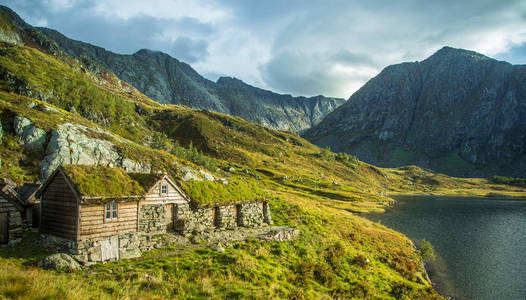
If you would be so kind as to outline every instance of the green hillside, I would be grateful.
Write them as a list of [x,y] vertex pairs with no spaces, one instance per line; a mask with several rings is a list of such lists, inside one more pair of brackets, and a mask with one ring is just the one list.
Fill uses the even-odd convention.
[[[295,134],[268,129],[231,116],[179,106],[158,104],[103,69],[91,68],[60,53],[55,56],[36,48],[2,42],[0,46],[0,115],[3,130],[0,175],[21,182],[39,180],[40,162],[46,154],[42,151],[28,151],[20,145],[10,123],[15,115],[26,117],[42,129],[51,130],[65,123],[80,124],[100,131],[90,137],[112,142],[125,157],[150,164],[153,171],[168,171],[196,202],[205,203],[219,190],[221,201],[235,201],[239,199],[271,195],[272,218],[277,225],[290,225],[302,231],[297,241],[265,243],[253,240],[233,244],[222,253],[196,247],[182,251],[170,248],[148,252],[142,258],[102,264],[69,274],[41,270],[33,264],[47,252],[31,243],[31,235],[20,247],[0,249],[0,295],[7,298],[113,299],[212,298],[277,298],[318,299],[322,298],[427,299],[440,298],[425,278],[420,255],[408,238],[383,226],[360,217],[357,213],[382,209],[393,202],[387,192],[429,192],[446,193],[452,190],[482,194],[498,189],[500,193],[516,193],[525,191],[483,181],[458,180],[417,168],[381,169],[361,162],[353,157],[317,147]],[[205,170],[214,176],[227,179],[230,183],[225,186],[209,182],[181,181],[182,171],[186,167]],[[7,21],[3,20],[0,24],[6,30]]]

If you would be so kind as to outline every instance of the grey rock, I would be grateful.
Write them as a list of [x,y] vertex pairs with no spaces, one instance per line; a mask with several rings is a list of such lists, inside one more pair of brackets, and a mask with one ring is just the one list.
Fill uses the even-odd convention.
[[196,175],[192,172],[185,172],[181,178],[185,182],[194,180],[197,181],[202,181],[204,180],[200,177]]
[[472,51],[445,47],[427,59],[421,62],[404,63],[387,67],[377,76],[369,81],[359,90],[352,95],[346,103],[331,113],[319,124],[305,133],[305,137],[320,146],[329,146],[335,151],[349,152],[366,162],[385,167],[398,167],[404,165],[417,165],[455,176],[485,177],[495,175],[522,177],[526,176],[526,80],[526,66],[498,61]]
[[38,266],[45,269],[50,269],[60,271],[70,272],[82,269],[79,263],[69,255],[64,253],[59,253],[57,254],[53,254],[49,256],[38,262]]
[[209,173],[205,171],[201,170],[199,170],[199,173],[203,176],[206,181],[215,181],[215,177]]
[[46,150],[46,155],[41,163],[41,179],[45,180],[48,176],[52,174],[57,167],[63,164],[98,165],[108,165],[122,168],[129,172],[150,172],[152,167],[148,164],[134,161],[124,157],[117,151],[114,144],[106,140],[102,140],[88,136],[88,132],[95,132],[100,133],[100,131],[80,125],[66,123],[61,125],[55,130],[51,131],[51,137]]
[[225,248],[219,243],[217,244],[212,246],[211,249],[217,252],[221,253],[225,252]]
[[301,232],[297,229],[291,227],[281,226],[277,226],[259,236],[259,239],[266,241],[285,241],[297,239],[300,233]]
[[204,109],[238,116],[253,122],[276,129],[300,132],[318,123],[330,112],[346,101],[344,99],[319,96],[309,98],[278,94],[251,86],[237,79],[228,77],[221,77],[215,82],[208,80],[200,75],[189,65],[161,52],[144,49],[130,55],[124,55],[116,54],[99,47],[70,39],[58,32],[47,28],[40,28],[41,32],[58,43],[61,49],[71,56],[79,58],[89,58],[101,66],[110,70],[123,80],[129,83],[149,97],[161,103],[184,105],[194,108]]
[[225,178],[220,178],[216,180],[219,181],[223,184],[227,184],[230,182]]
[[15,116],[13,120],[13,127],[15,132],[19,139],[20,144],[27,150],[38,150],[42,149],[46,141],[46,132],[42,129],[36,127],[32,121],[26,118],[18,116]]
[[136,248],[131,250],[129,249],[128,249],[125,251],[121,251],[120,254],[120,258],[123,259],[127,259],[139,257],[141,256],[141,252],[140,249]]

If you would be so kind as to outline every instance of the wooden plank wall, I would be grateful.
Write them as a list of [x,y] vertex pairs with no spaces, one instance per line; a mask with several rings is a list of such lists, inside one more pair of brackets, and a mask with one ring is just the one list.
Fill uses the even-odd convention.
[[[183,197],[167,180],[163,179],[158,183],[153,188],[150,193],[145,196],[145,200],[150,204],[170,202],[171,203],[182,203],[187,202]],[[167,194],[162,196],[161,197],[160,190],[160,186],[163,184],[167,185]]]
[[77,201],[74,193],[70,188],[63,175],[59,172],[43,193],[41,203],[41,232],[69,239],[76,240],[77,236]]
[[137,202],[130,202],[126,203],[118,203],[118,218],[115,220],[105,220],[104,211],[104,204],[88,205],[82,204],[80,208],[80,240],[110,236],[137,231],[137,216],[138,212],[137,208],[138,204]]

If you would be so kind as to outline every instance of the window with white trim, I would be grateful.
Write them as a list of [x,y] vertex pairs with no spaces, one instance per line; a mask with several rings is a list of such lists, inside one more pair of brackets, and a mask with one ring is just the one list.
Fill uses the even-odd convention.
[[105,204],[105,220],[116,220],[118,217],[118,203],[114,201],[112,201]]
[[168,193],[168,186],[164,184],[162,185],[161,186],[161,196],[166,196]]

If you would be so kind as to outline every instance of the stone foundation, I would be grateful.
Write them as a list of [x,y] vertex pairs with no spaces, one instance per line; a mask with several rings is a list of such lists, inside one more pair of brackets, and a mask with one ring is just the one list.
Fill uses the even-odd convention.
[[162,248],[168,246],[168,242],[165,238],[165,235],[151,235],[140,232],[122,234],[110,237],[103,237],[83,240],[78,242],[63,238],[50,235],[42,235],[43,245],[56,247],[62,252],[66,252],[70,254],[78,261],[83,264],[90,264],[98,262],[102,262],[102,244],[106,241],[113,238],[118,242],[118,257],[110,260],[135,258],[141,256],[142,252],[158,248]]
[[204,232],[209,231],[227,229],[234,229],[238,227],[259,227],[265,225],[270,225],[272,222],[270,214],[270,210],[267,202],[250,202],[234,205],[227,205],[212,207],[193,208],[188,204],[177,204],[175,216],[175,227],[176,231],[183,234]]
[[[143,251],[166,247],[170,243],[166,233],[166,221],[165,204],[147,204],[140,207],[139,223],[137,232],[87,239],[78,242],[50,235],[42,235],[45,244],[53,245],[69,253],[82,264],[90,264],[103,261],[103,248],[106,256],[110,247],[115,254],[110,260],[139,257]],[[270,213],[267,202],[252,202],[234,205],[194,208],[187,204],[176,204],[174,214],[176,231],[183,234],[206,234],[231,235],[237,231],[259,227],[271,223]],[[244,229],[238,227],[247,227]]]

